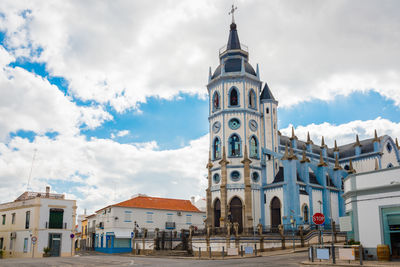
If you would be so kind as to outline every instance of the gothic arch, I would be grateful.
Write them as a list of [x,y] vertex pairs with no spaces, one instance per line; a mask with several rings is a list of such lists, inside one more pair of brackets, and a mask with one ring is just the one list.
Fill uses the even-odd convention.
[[251,135],[249,141],[249,154],[250,158],[259,158],[259,143],[258,139],[255,135]]
[[221,105],[220,101],[221,101],[220,95],[218,91],[215,91],[213,95],[212,102],[212,110],[215,111],[220,109]]
[[250,89],[250,90],[248,94],[248,106],[249,108],[256,109],[257,105],[256,96],[254,89]]
[[241,198],[237,196],[234,196],[230,199],[229,204],[229,211],[228,218],[230,214],[230,218],[232,223],[236,222],[239,223],[239,232],[240,234],[243,230],[243,217],[244,209],[243,202]]
[[235,87],[231,87],[229,91],[229,106],[232,107],[236,107],[240,106],[240,99],[239,90]]
[[221,202],[218,197],[213,201],[213,226],[216,227],[220,227],[221,209]]
[[271,201],[270,204],[271,225],[271,227],[278,227],[281,223],[281,207],[282,207],[280,199],[278,197],[274,196]]
[[302,206],[301,210],[303,218],[304,223],[309,223],[310,220],[309,219],[310,214],[308,205],[305,202]]
[[229,156],[232,157],[240,157],[242,154],[241,143],[241,139],[239,134],[233,133],[228,139]]
[[214,138],[213,143],[213,149],[212,147],[213,154],[213,158],[214,160],[222,158],[221,157],[221,142],[219,137],[218,136]]

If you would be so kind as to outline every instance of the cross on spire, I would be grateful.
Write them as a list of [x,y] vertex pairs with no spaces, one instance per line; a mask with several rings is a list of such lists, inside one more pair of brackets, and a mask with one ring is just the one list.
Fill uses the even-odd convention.
[[237,11],[237,6],[236,8],[233,4],[230,11],[230,12],[227,14],[232,15],[232,23],[235,23],[234,18],[234,13],[236,9]]

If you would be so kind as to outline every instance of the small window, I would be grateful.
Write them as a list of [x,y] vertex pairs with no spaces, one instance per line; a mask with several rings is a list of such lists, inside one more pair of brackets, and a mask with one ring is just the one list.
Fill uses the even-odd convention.
[[253,89],[251,89],[249,93],[249,108],[251,108],[255,109],[256,107],[256,98],[255,93]]
[[4,238],[2,236],[0,239],[0,250],[4,250],[3,249]]
[[124,222],[131,222],[131,211],[125,211],[125,215]]
[[241,142],[239,136],[235,134],[233,134],[229,139],[229,155],[233,157],[237,157],[241,156]]
[[191,219],[192,215],[186,215],[186,224],[191,224]]
[[234,118],[230,120],[228,124],[229,124],[229,126],[232,130],[236,130],[236,129],[240,128],[241,123],[240,123],[239,119],[235,118]]
[[220,175],[217,173],[216,172],[213,176],[214,183],[218,184],[220,181]]
[[345,170],[349,170],[350,168],[348,164],[347,163],[344,167]]
[[394,167],[392,163],[389,163],[387,166],[387,168],[391,168]]
[[146,219],[147,221],[147,223],[152,223],[152,215],[154,214],[150,213],[147,213]]
[[258,182],[259,180],[259,173],[257,172],[253,172],[252,174],[252,178],[253,182]]
[[30,225],[30,211],[27,211],[26,214],[26,216],[25,229],[29,229]]
[[218,92],[215,92],[213,96],[213,110],[218,110],[220,107],[220,101]]
[[12,213],[12,222],[10,223],[15,224],[15,219],[16,213]]
[[266,114],[269,114],[269,108],[267,106],[266,110]]
[[28,238],[24,238],[24,245],[23,252],[26,253],[28,252]]
[[235,171],[231,172],[231,180],[235,182],[239,181],[240,179],[240,173],[238,171]]
[[2,215],[2,225],[5,225],[6,219],[6,215],[4,215],[6,214]]
[[250,157],[253,158],[258,158],[258,142],[255,136],[252,136],[250,140]]
[[219,138],[217,136],[214,140],[213,149],[213,156],[214,160],[216,159],[220,159],[221,157],[221,143]]
[[309,206],[305,205],[303,207],[303,215],[304,223],[308,223],[309,221],[309,216],[308,207]]
[[391,153],[392,149],[392,147],[390,143],[387,143],[386,147],[388,152]]
[[234,87],[230,92],[229,100],[230,100],[229,102],[230,106],[238,106],[239,101],[238,100],[238,93],[236,89]]

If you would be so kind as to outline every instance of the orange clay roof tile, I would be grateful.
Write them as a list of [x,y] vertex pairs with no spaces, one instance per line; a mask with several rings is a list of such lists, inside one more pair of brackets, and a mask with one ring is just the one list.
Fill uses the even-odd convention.
[[173,199],[143,196],[139,196],[134,198],[118,203],[112,206],[123,207],[144,208],[148,209],[169,210],[183,211],[194,212],[202,212],[198,208],[193,205],[189,200]]

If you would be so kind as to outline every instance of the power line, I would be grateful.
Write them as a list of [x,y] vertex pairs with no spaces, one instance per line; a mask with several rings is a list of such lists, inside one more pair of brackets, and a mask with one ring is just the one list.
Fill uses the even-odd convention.
[[32,160],[30,171],[28,178],[27,187],[27,191],[29,191],[30,187],[30,182],[33,169],[33,166],[35,159],[37,151],[37,150],[35,147],[33,155]]

